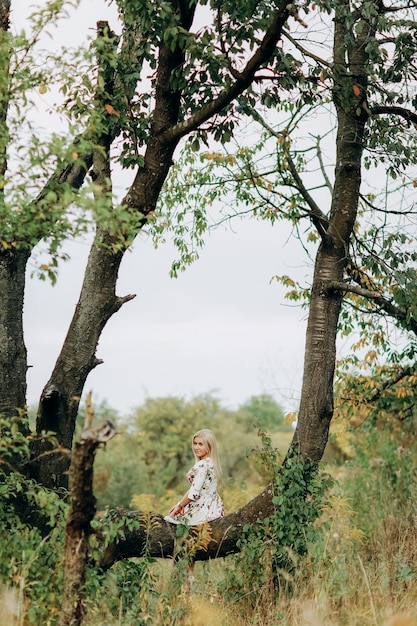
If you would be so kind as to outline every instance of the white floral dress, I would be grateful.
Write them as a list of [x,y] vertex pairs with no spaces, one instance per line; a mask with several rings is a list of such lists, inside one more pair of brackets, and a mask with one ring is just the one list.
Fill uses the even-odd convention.
[[197,525],[224,516],[224,509],[222,500],[220,496],[217,492],[217,482],[214,465],[210,457],[197,461],[187,474],[187,478],[191,485],[187,494],[188,498],[192,500],[184,509],[184,514],[175,517],[167,516],[164,519],[175,524],[181,523],[191,525]]

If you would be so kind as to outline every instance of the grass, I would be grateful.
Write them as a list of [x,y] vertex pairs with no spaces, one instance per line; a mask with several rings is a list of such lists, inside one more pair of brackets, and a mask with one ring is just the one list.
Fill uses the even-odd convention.
[[[379,517],[373,521],[363,517],[364,513],[352,508],[348,489],[338,486],[332,497],[332,507],[323,515],[327,526],[322,545],[313,547],[307,557],[298,562],[292,574],[287,576],[288,586],[285,582],[277,595],[269,582],[252,594],[250,580],[245,594],[234,593],[232,579],[238,568],[238,557],[230,556],[225,559],[195,563],[195,582],[191,591],[186,587],[187,572],[177,571],[170,561],[157,561],[150,565],[151,576],[156,582],[151,591],[151,622],[130,621],[124,616],[110,618],[108,614],[91,616],[86,626],[134,626],[147,623],[157,626],[388,626],[417,626],[417,591],[415,567],[417,552],[415,545],[416,526],[408,527],[402,516],[408,516],[404,508],[396,517],[392,510],[379,511]],[[375,518],[375,509],[368,505],[368,514]],[[361,529],[362,525],[368,529],[367,534]],[[410,503],[410,514],[414,506]],[[391,502],[394,507],[399,503]]]
[[[195,582],[191,590],[187,584],[187,564],[173,568],[172,561],[158,560],[147,563],[144,559],[126,561],[115,566],[107,575],[106,583],[91,593],[85,626],[406,626],[417,626],[417,555],[416,472],[414,451],[399,455],[394,442],[378,433],[378,439],[368,442],[365,450],[359,450],[354,458],[340,466],[329,466],[337,481],[331,495],[331,500],[320,521],[324,529],[321,540],[310,547],[308,554],[302,559],[294,559],[291,572],[280,572],[278,586],[273,584],[271,576],[257,580],[250,565],[235,554],[223,559],[195,563]],[[27,614],[22,609],[26,585],[35,583],[22,580],[18,589],[0,588],[0,624],[11,626],[28,626]],[[247,490],[226,488],[226,496],[230,510],[238,508],[258,492],[261,485],[248,485]],[[284,454],[288,445],[284,433],[271,442]],[[270,562],[263,558],[264,573],[270,571]],[[56,624],[56,616],[51,609],[49,625]],[[372,463],[372,455],[384,462]]]

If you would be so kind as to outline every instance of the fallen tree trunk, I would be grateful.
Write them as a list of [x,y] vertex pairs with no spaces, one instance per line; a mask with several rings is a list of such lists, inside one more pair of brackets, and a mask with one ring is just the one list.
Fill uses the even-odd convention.
[[[111,567],[114,563],[126,558],[149,556],[157,558],[172,558],[175,551],[176,526],[164,520],[162,515],[122,509],[116,509],[107,513],[98,531],[98,535],[105,532],[106,524],[120,524],[124,519],[119,540],[110,544],[103,549],[99,565],[104,569]],[[205,528],[210,535],[208,544],[197,548],[193,555],[193,560],[199,561],[222,557],[239,552],[238,542],[244,525],[257,523],[272,513],[274,509],[272,501],[272,486],[268,485],[266,489],[247,504],[237,511],[225,517],[217,519],[206,524]],[[197,536],[199,532],[199,527],[193,527],[191,534]]]

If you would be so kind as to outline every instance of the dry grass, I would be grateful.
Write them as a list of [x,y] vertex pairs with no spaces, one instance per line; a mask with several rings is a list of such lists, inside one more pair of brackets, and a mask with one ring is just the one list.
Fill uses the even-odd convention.
[[15,588],[3,587],[0,590],[0,624],[3,626],[20,626],[23,622],[23,616],[21,616],[21,609],[19,595],[19,590]]
[[[323,516],[328,525],[320,550],[300,562],[291,579],[291,590],[284,588],[277,594],[270,583],[259,589],[244,562],[241,573],[246,579],[246,586],[234,586],[232,581],[237,558],[233,556],[195,565],[195,583],[191,591],[178,580],[179,573],[170,560],[160,560],[150,565],[151,577],[141,590],[134,584],[129,606],[130,618],[125,617],[120,584],[114,578],[107,590],[113,601],[113,609],[106,605],[106,595],[101,603],[96,600],[84,626],[135,626],[146,622],[134,614],[141,605],[149,611],[149,623],[158,626],[417,626],[417,520],[414,507],[415,498],[403,497],[400,510],[392,492],[384,491],[385,485],[383,478],[377,481],[372,469],[368,472],[360,468],[348,469],[344,467],[337,477],[341,486],[332,496],[330,506]],[[19,593],[5,588],[0,591],[0,626],[24,626],[23,617],[19,612],[22,603]],[[258,493],[258,485],[251,484],[247,490],[231,490],[227,498],[230,508],[237,508],[249,500],[253,490]],[[378,495],[354,501],[357,492],[367,492],[366,485],[380,484]],[[285,454],[291,434],[279,434],[272,443]],[[170,621],[160,615],[173,615],[174,611],[163,611],[164,607],[177,609],[176,617]],[[347,486],[353,479],[354,489],[349,493]],[[114,611],[114,600],[120,603],[120,610]],[[130,582],[128,569],[126,581]]]

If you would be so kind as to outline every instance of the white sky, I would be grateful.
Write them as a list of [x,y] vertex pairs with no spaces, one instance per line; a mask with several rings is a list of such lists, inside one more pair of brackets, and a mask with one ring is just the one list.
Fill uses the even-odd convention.
[[[114,315],[104,330],[96,355],[105,361],[89,375],[85,391],[93,390],[94,401],[105,400],[122,414],[141,404],[146,397],[180,396],[189,398],[200,393],[215,392],[224,405],[232,408],[246,401],[250,396],[268,392],[289,412],[297,409],[301,386],[306,320],[306,312],[284,300],[284,289],[270,279],[275,275],[288,274],[307,279],[312,271],[311,263],[295,242],[288,242],[288,226],[247,221],[217,230],[210,235],[198,261],[177,279],[169,279],[169,269],[175,253],[169,244],[154,251],[152,242],[143,234],[138,237],[131,253],[126,254],[119,276],[118,295],[136,293],[137,297]],[[28,403],[36,403],[56,360],[77,300],[88,249],[87,242],[70,244],[71,261],[63,265],[57,286],[35,280],[28,281],[25,308],[26,343],[28,350]],[[84,0],[74,17],[60,29],[57,44],[74,42],[74,33],[92,33],[98,19],[114,19],[114,13],[103,0]],[[12,23],[15,28],[21,27],[28,4],[26,0],[12,0]]]

